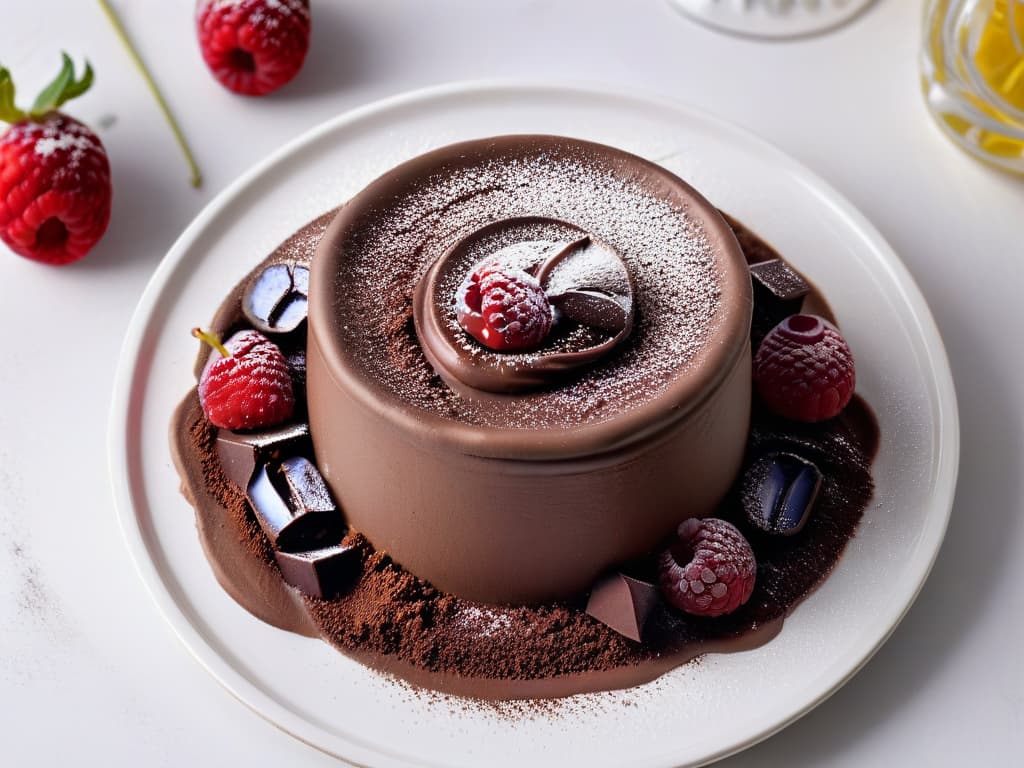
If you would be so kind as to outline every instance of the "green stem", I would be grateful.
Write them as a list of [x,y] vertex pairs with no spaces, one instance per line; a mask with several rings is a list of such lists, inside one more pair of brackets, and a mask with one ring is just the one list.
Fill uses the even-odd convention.
[[198,327],[192,329],[191,335],[200,340],[219,352],[226,358],[231,357],[231,353],[223,344],[218,336],[212,332],[207,332]]
[[197,188],[201,185],[201,174],[182,132],[169,107],[150,73],[130,39],[122,23],[108,0],[99,0],[99,4],[109,20],[119,38],[137,67],[165,117],[173,133],[175,138],[185,157],[190,169],[191,175],[190,183]]

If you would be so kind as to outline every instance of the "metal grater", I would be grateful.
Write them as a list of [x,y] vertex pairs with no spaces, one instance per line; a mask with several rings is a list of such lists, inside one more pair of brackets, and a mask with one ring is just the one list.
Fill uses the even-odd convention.
[[785,38],[817,34],[837,27],[850,20],[871,4],[874,0],[668,0],[676,9],[695,20],[717,30],[745,36],[767,38]]

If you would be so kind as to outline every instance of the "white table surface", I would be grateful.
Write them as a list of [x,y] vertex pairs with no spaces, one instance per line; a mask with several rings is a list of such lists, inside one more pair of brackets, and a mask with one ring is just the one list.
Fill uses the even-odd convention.
[[673,12],[664,0],[372,0],[314,0],[313,49],[299,78],[279,94],[259,100],[237,98],[212,81],[200,59],[193,29],[191,0],[117,0],[117,6],[183,124],[205,174],[202,190],[190,189],[184,164],[159,113],[95,3],[73,0],[3,3],[0,60],[14,71],[26,102],[55,73],[60,49],[91,59],[99,75],[94,90],[68,110],[100,129],[114,168],[114,209],[109,231],[94,252],[73,267],[48,268],[20,259],[0,245],[0,319],[6,355],[0,370],[0,729],[4,765],[169,765],[330,766],[338,762],[291,738],[239,704],[191,658],[158,614],[136,575],[114,518],[106,457],[106,424],[121,338],[139,295],[162,255],[203,205],[248,167],[291,138],[339,112],[397,92],[452,80],[505,77],[601,82],[687,101],[752,129],[810,166],[852,200],[889,240],[920,284],[946,342],[958,390],[963,440],[959,487],[951,526],[934,572],[907,618],[871,663],[829,701],[785,731],[722,766],[1019,765],[1024,744],[1024,471],[1024,266],[1024,182],[982,167],[954,148],[928,120],[917,88],[920,1],[881,0],[852,25],[824,37],[779,44],[736,39],[709,32]]

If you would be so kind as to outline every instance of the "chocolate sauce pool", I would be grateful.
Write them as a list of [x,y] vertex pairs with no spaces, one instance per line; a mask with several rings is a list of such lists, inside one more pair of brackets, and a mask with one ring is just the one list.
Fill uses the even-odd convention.
[[[716,515],[738,523],[751,542],[758,560],[757,582],[750,601],[731,615],[710,619],[689,616],[661,607],[651,619],[643,643],[633,643],[584,613],[586,594],[566,603],[510,608],[475,603],[440,592],[403,569],[353,530],[344,539],[358,548],[362,574],[349,591],[332,601],[303,596],[283,583],[269,546],[243,495],[223,476],[215,447],[216,431],[205,421],[194,388],[178,408],[171,423],[172,450],[182,479],[182,491],[195,508],[200,541],[220,583],[237,602],[259,618],[280,628],[325,640],[363,663],[430,689],[485,699],[551,698],[589,691],[623,688],[643,683],[704,653],[748,649],[765,643],[780,631],[784,618],[832,571],[854,533],[874,491],[870,466],[878,447],[878,429],[870,408],[857,396],[838,419],[818,425],[802,425],[778,419],[754,403],[746,461],[771,450],[789,450],[814,461],[824,474],[822,489],[810,520],[798,537],[770,539],[744,523],[737,490],[729,494]],[[307,261],[332,216],[332,211],[302,228],[253,271],[278,262]],[[211,323],[222,335],[244,325],[238,287],[226,300]],[[730,219],[750,264],[779,256],[749,230]],[[814,292],[804,300],[804,310],[831,316],[821,295]],[[631,567],[641,577],[651,564],[639,562]],[[197,362],[197,373],[207,357],[204,351]]]

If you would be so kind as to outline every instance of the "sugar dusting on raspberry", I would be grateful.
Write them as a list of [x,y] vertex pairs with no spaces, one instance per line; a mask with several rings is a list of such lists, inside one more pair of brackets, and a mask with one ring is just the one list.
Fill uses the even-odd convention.
[[[653,193],[644,179],[624,175],[568,145],[551,152],[536,152],[446,170],[422,181],[412,192],[399,199],[355,237],[338,279],[338,312],[361,321],[342,329],[342,340],[368,376],[397,398],[424,410],[472,424],[500,428],[561,427],[600,422],[650,401],[688,369],[720,320],[723,268],[697,220],[672,202]],[[519,396],[500,402],[463,399],[444,385],[422,355],[411,319],[412,295],[417,282],[435,258],[481,224],[510,217],[544,217],[567,222],[604,241],[622,256],[637,286],[637,323],[630,339],[605,362],[574,377],[571,385]],[[565,240],[566,234],[538,224],[534,240]],[[467,337],[465,348],[473,354],[491,354]],[[498,234],[493,246],[508,247]]]
[[69,156],[73,163],[76,154],[86,151],[96,144],[84,135],[73,135],[69,131],[57,137],[46,137],[38,139],[35,146],[36,154],[46,157],[57,151],[64,151],[71,150]]
[[[260,5],[265,8],[275,10],[286,16],[294,13],[301,16],[309,16],[309,11],[307,5],[301,0],[261,0]],[[207,0],[207,4],[214,9],[224,9],[247,4],[255,4],[254,0]]]
[[19,135],[17,140],[32,144],[34,153],[43,158],[52,158],[56,155],[61,159],[61,171],[65,173],[73,173],[90,153],[106,154],[103,146],[89,129],[82,124],[71,120],[48,120],[41,122],[27,121],[9,129]]
[[294,15],[306,21],[310,19],[310,11],[307,3],[302,0],[207,0],[206,7],[214,11],[229,9],[248,5],[252,7],[249,19],[250,23],[260,25],[267,29],[273,29],[278,26],[280,22],[279,17],[288,17]]

